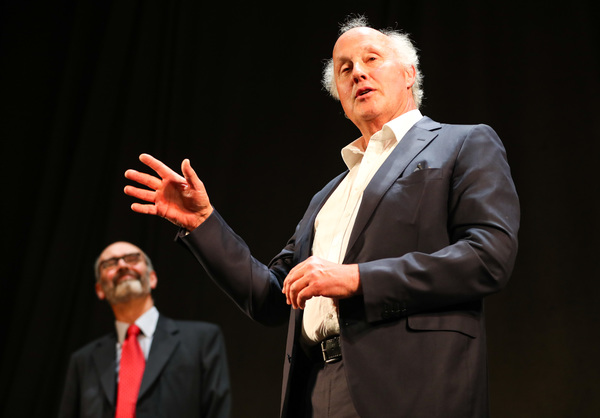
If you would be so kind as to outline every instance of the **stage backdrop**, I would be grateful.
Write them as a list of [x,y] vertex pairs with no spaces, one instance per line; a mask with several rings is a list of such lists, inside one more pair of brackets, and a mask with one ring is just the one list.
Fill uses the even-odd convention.
[[3,271],[1,280],[0,413],[7,417],[48,417],[56,414],[69,354],[112,328],[112,311],[94,295],[92,263],[102,248],[114,240],[128,240],[148,251],[159,275],[155,298],[159,311],[174,318],[207,320],[219,324],[225,334],[233,388],[234,418],[278,416],[286,327],[269,329],[251,322],[221,293],[187,252],[173,241],[177,229],[164,220],[133,213],[129,208],[133,200],[122,193],[126,168],[144,169],[137,159],[141,152],[151,153],[174,168],[188,157],[205,183],[214,205],[265,263],[283,247],[313,194],[344,168],[339,149],[359,135],[336,102],[319,87],[322,61],[330,56],[339,23],[349,13],[365,13],[375,27],[394,27],[409,32],[421,52],[425,97],[422,112],[436,120],[451,123],[486,123],[495,128],[505,143],[522,204],[519,260],[507,289],[487,300],[492,413],[494,417],[594,417],[600,409],[599,337],[598,206],[599,33],[591,2],[574,0],[554,7],[547,2],[445,2],[351,1],[274,3],[175,1],[52,1],[4,0],[0,5],[0,132],[2,148]]

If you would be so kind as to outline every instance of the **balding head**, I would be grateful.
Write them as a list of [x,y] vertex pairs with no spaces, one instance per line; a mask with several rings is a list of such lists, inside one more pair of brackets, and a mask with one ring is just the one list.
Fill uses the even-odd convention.
[[109,245],[102,252],[95,263],[96,281],[96,294],[101,299],[105,299],[112,305],[126,303],[132,299],[150,297],[150,291],[156,287],[157,279],[149,257],[138,247],[128,242],[120,241]]

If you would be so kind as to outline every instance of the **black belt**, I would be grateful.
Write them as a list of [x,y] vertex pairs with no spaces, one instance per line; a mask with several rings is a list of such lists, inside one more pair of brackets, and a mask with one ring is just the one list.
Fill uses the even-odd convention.
[[322,341],[316,346],[312,350],[312,358],[316,361],[322,361],[326,363],[331,363],[336,362],[342,359],[341,344],[340,335],[336,336],[330,337]]

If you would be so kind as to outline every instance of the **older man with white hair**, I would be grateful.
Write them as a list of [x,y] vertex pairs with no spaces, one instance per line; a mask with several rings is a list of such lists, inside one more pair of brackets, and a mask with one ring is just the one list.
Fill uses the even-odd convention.
[[339,99],[346,115],[362,134],[341,151],[348,169],[315,195],[285,248],[266,266],[254,259],[244,241],[233,232],[210,202],[204,186],[186,158],[183,162],[181,176],[147,153],[140,157],[158,176],[127,170],[126,177],[149,188],[125,187],[125,192],[148,203],[133,203],[133,211],[161,216],[181,227],[178,238],[246,314],[263,324],[278,324],[289,319],[281,411],[283,417],[478,418],[489,416],[483,298],[501,289],[509,279],[516,257],[520,207],[503,145],[489,125],[445,125],[420,114],[419,108],[423,93],[417,53],[407,35],[394,31],[372,29],[361,17],[345,23],[324,72],[323,83],[333,96]]

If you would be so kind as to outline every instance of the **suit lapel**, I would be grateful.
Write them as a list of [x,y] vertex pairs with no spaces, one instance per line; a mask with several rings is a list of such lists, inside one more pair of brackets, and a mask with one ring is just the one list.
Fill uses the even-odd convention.
[[406,168],[415,157],[439,134],[435,131],[441,128],[440,124],[431,120],[430,118],[424,117],[413,126],[405,135],[375,174],[364,192],[357,217],[347,246],[346,257],[343,263],[348,263],[347,257],[359,236],[365,227],[373,212],[386,192],[392,185],[403,173]]
[[111,333],[99,341],[92,354],[94,364],[96,368],[96,371],[100,379],[101,385],[106,397],[111,405],[115,407],[116,379],[116,335]]
[[312,252],[312,245],[314,237],[314,224],[317,215],[326,201],[342,180],[346,176],[348,172],[347,170],[332,180],[319,192],[312,199],[305,213],[305,219],[301,223],[299,229],[296,234],[296,256],[299,258],[295,261],[301,262],[310,256]]
[[167,362],[175,350],[179,343],[179,339],[177,335],[179,331],[177,326],[173,320],[160,315],[152,342],[150,351],[146,365],[138,397],[139,400],[149,388],[156,380]]

